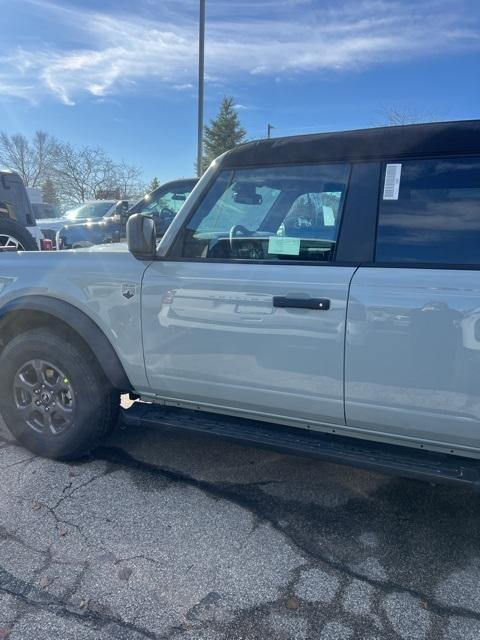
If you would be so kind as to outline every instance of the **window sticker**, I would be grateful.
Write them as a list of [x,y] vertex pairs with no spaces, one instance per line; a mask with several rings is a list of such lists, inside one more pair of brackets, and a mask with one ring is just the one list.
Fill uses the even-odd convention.
[[386,167],[384,187],[383,200],[398,200],[399,196],[399,192],[401,176],[402,164],[387,164]]
[[283,236],[273,236],[269,238],[268,249],[268,254],[285,255],[299,255],[300,251],[300,238],[296,238]]

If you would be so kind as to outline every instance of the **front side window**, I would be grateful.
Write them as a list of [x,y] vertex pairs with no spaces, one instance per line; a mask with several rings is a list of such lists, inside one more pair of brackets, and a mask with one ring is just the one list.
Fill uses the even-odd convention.
[[[480,264],[480,158],[444,159],[409,161],[385,167],[380,196],[376,257],[377,262],[414,262],[430,264]],[[395,172],[397,181],[396,191],[392,186]]]
[[252,169],[228,170],[221,172],[184,230],[182,258],[215,259],[328,261],[333,261],[349,174],[349,166],[341,164],[329,165],[300,165],[281,167],[264,167]]

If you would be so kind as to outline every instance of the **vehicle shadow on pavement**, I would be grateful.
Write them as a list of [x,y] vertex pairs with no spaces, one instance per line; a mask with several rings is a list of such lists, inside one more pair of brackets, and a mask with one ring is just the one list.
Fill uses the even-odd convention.
[[422,483],[184,434],[122,428],[92,457],[71,465],[39,459],[5,441],[0,450],[0,474],[2,478],[2,550],[0,554],[0,628],[9,626],[11,638],[27,638],[39,624],[49,624],[49,639],[75,633],[80,638],[345,638],[479,638],[480,630],[479,500],[472,491]]

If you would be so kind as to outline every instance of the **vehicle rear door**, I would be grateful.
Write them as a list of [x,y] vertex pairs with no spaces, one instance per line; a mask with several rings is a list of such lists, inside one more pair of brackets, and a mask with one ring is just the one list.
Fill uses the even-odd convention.
[[384,165],[381,183],[375,262],[358,270],[352,281],[348,313],[346,345],[346,417],[349,427],[397,438],[415,440],[424,445],[442,443],[465,449],[480,447],[480,158],[465,157],[390,161]]
[[337,261],[337,242],[344,215],[351,169],[347,164],[305,165],[222,171],[182,229],[168,259],[156,261],[145,271],[142,292],[144,346],[146,369],[150,384],[158,396],[180,402],[244,415],[307,425],[323,423],[344,425],[343,372],[345,319],[349,285],[357,264]]

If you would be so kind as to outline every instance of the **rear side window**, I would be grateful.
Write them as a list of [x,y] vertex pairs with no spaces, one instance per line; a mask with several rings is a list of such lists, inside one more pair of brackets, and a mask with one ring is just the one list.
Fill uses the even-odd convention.
[[350,173],[350,166],[344,164],[298,165],[231,170],[221,172],[184,230],[182,258],[203,259],[273,261],[305,261],[326,262],[334,259],[344,200]]
[[381,187],[376,253],[376,262],[413,262],[442,265],[447,264],[480,264],[480,158],[463,158],[459,159],[439,159],[399,162],[393,166],[389,163],[384,167]]

